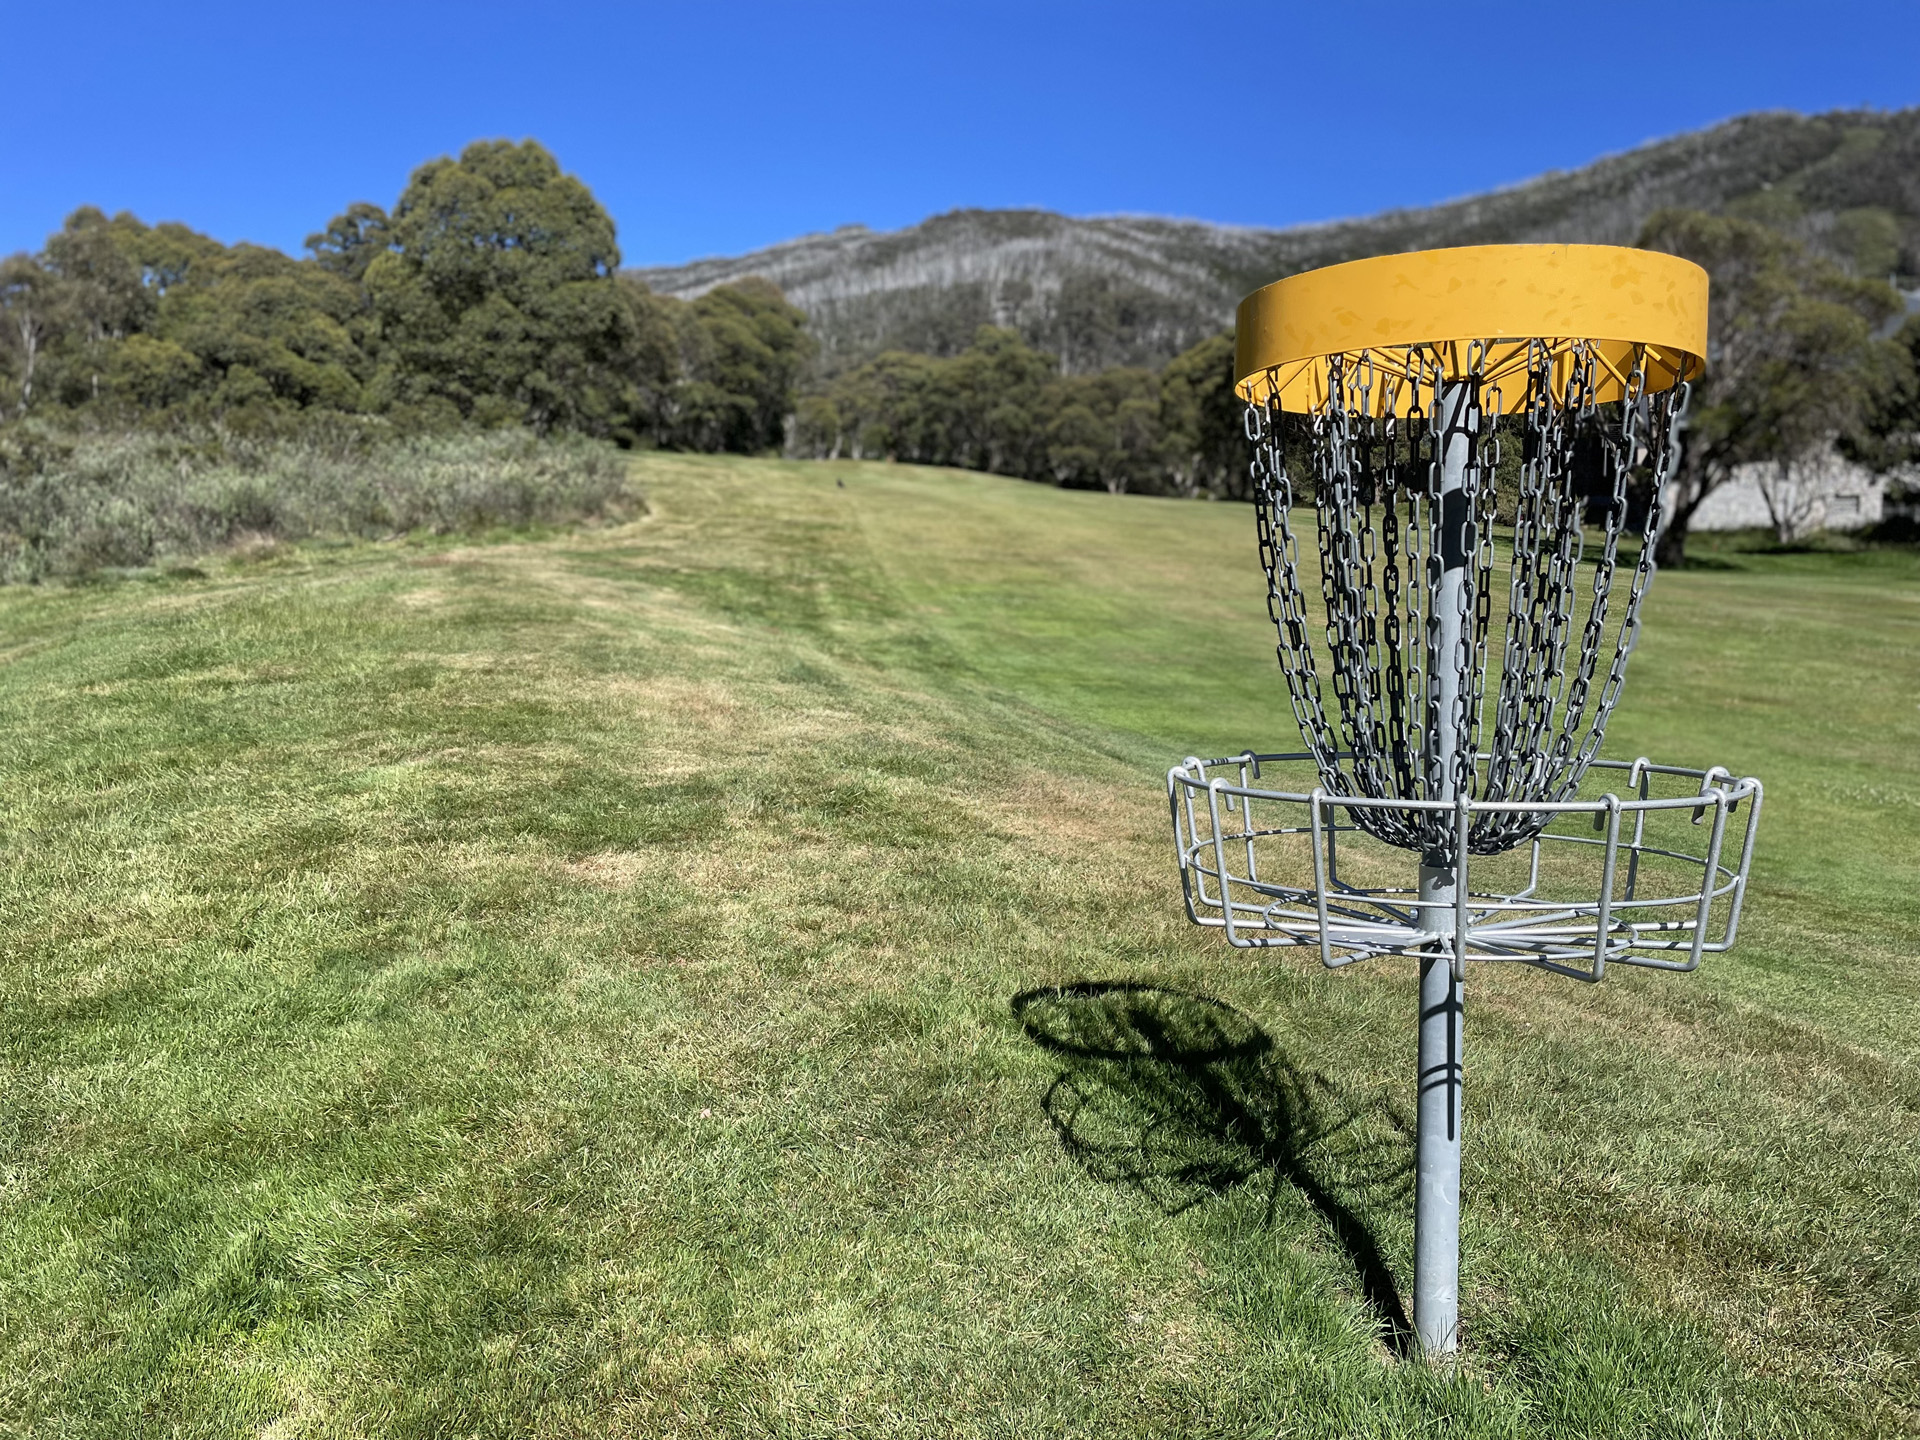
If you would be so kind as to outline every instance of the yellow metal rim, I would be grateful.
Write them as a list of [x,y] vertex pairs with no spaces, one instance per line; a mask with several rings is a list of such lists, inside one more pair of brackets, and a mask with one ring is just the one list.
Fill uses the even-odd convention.
[[1291,276],[1249,294],[1237,308],[1236,388],[1245,399],[1260,402],[1277,393],[1284,409],[1309,412],[1327,404],[1331,357],[1342,356],[1349,403],[1378,414],[1405,413],[1416,388],[1406,382],[1411,374],[1457,380],[1477,369],[1483,380],[1483,409],[1506,413],[1526,405],[1526,371],[1545,354],[1553,359],[1556,388],[1564,386],[1582,350],[1591,360],[1596,399],[1616,400],[1633,388],[1652,393],[1703,373],[1707,339],[1708,276],[1697,264],[1661,252],[1599,245],[1495,245],[1432,250],[1360,260]]

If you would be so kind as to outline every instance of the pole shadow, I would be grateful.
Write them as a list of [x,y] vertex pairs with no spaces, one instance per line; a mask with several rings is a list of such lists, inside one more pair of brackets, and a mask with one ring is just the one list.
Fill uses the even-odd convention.
[[1361,1211],[1406,1195],[1412,1170],[1410,1120],[1383,1101],[1355,1102],[1320,1074],[1298,1069],[1253,1019],[1224,1002],[1200,994],[1130,982],[1085,982],[1025,991],[1013,997],[1010,1007],[1029,1037],[1062,1065],[1041,1103],[1065,1150],[1097,1179],[1134,1188],[1170,1216],[1250,1182],[1264,1185],[1269,1226],[1285,1186],[1304,1196],[1354,1268],[1361,1293],[1389,1350],[1403,1358],[1413,1353],[1413,1332],[1390,1269]]

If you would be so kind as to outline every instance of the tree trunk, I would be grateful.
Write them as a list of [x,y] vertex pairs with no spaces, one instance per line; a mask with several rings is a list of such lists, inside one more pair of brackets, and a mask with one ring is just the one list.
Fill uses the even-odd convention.
[[1776,463],[1776,486],[1761,485],[1762,496],[1767,506],[1777,543],[1783,547],[1789,545],[1797,538],[1790,517],[1793,502],[1791,473],[1787,461],[1781,460]]
[[1685,563],[1685,551],[1692,515],[1697,505],[1676,507],[1658,537],[1655,552],[1656,565],[1660,568],[1682,568]]
[[38,349],[39,329],[30,312],[26,312],[20,323],[20,331],[24,355],[24,363],[19,410],[20,415],[24,416],[29,409]]
[[1656,543],[1655,560],[1658,567],[1684,568],[1686,559],[1685,551],[1692,520],[1703,502],[1728,475],[1724,469],[1708,466],[1700,455],[1688,445],[1667,488],[1668,506],[1667,517]]

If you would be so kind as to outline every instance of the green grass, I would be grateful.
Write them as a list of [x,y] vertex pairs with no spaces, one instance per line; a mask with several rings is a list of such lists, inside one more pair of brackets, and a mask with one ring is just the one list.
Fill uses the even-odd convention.
[[39,1436],[1759,1435],[1905,1433],[1920,1425],[1920,976],[1920,565],[1910,553],[1745,555],[1659,579],[1609,751],[1731,766],[1766,779],[1769,802],[1741,949],[1688,977],[1617,973],[1594,989],[1534,973],[1475,974],[1469,992],[1463,1363],[1449,1374],[1393,1360],[1382,1328],[1410,1271],[1411,974],[1386,964],[1331,975],[1303,958],[1249,958],[1183,923],[1160,780],[1178,758],[1287,740],[1246,509],[1099,496],[912,468],[653,457],[637,467],[653,513],[621,529],[462,547],[447,541],[300,549],[203,565],[208,576],[0,594],[5,1106],[0,1131],[0,1429]]

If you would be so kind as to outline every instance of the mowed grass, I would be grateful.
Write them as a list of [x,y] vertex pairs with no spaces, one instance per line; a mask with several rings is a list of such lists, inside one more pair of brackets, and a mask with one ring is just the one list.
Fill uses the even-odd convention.
[[896,467],[650,457],[637,465],[653,514],[621,529],[457,544],[303,548],[208,565],[209,576],[0,595],[0,930],[6,1085],[0,1135],[0,1430],[31,1436],[1892,1435],[1920,1427],[1920,976],[1920,566],[1910,554],[1759,556],[1660,577],[1609,750],[1760,774],[1769,796],[1742,947],[1689,977],[1615,972],[1598,988],[1527,972],[1474,973],[1469,986],[1462,1363],[1442,1371],[1394,1358],[1411,1261],[1412,972],[1386,963],[1331,975],[1303,956],[1248,957],[1183,921],[1161,781],[1181,756],[1291,743],[1245,508],[1072,494],[1000,479]]

